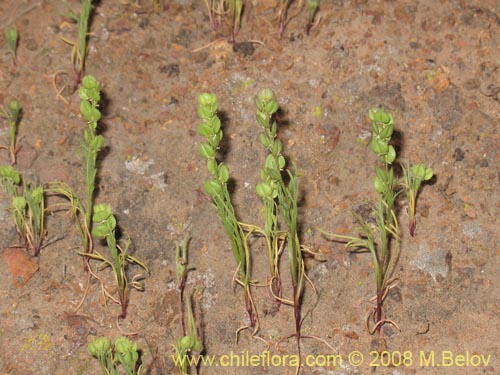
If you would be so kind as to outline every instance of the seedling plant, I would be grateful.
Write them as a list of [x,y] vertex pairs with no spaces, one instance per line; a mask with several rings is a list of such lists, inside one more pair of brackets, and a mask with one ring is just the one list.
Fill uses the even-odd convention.
[[79,84],[84,72],[87,55],[87,40],[90,16],[92,11],[92,0],[82,0],[82,9],[79,15],[73,11],[68,12],[68,16],[77,24],[78,34],[78,38],[76,42],[65,38],[60,38],[72,47],[71,59],[73,66],[75,76],[74,81],[74,85],[75,91]]
[[279,208],[277,199],[282,181],[281,170],[285,165],[285,159],[281,152],[282,148],[282,144],[280,140],[276,138],[278,125],[273,118],[278,109],[278,103],[274,98],[271,90],[266,89],[261,91],[256,98],[256,105],[257,109],[256,114],[257,121],[264,131],[259,136],[260,142],[269,153],[267,157],[263,168],[261,172],[261,180],[263,181],[256,186],[256,193],[263,201],[265,217],[265,222],[263,234],[265,238],[269,259],[271,280],[269,284],[271,293],[276,296],[279,303],[281,299],[281,280],[279,272],[279,260],[286,237],[286,232],[279,232]]
[[192,296],[186,299],[184,308],[187,313],[188,321],[187,332],[184,333],[182,337],[178,338],[174,347],[175,352],[176,364],[181,374],[185,375],[189,374],[190,365],[194,362],[189,360],[190,356],[200,355],[204,351],[203,341],[200,332],[200,328],[196,321],[196,320],[191,299],[199,297],[202,293],[198,290],[195,290]]
[[33,256],[39,256],[45,236],[45,228],[44,224],[45,212],[45,202],[44,189],[42,185],[33,185],[25,182],[22,196],[15,196],[12,200],[12,211],[16,225],[17,230],[21,237],[25,239],[26,247],[33,250]]
[[[39,184],[34,184],[23,181],[22,189],[17,188],[21,184],[22,178],[18,171],[10,165],[2,165],[0,168],[0,182],[6,194],[11,200],[11,205],[10,210],[12,213],[17,232],[24,241],[26,249],[31,249],[34,256],[39,256],[45,236],[45,228],[44,224],[45,214],[45,192],[43,186]],[[17,191],[22,190],[22,194]]]
[[10,161],[11,165],[16,165],[16,156],[18,149],[16,142],[17,134],[17,130],[20,118],[21,108],[16,100],[11,100],[5,107],[0,110],[0,117],[5,118],[7,121],[9,129],[9,138],[10,142],[8,147],[0,147],[6,149],[9,153]]
[[409,232],[412,237],[414,236],[416,227],[416,199],[422,182],[429,181],[433,176],[433,170],[423,164],[417,164],[410,167],[401,164],[404,174],[404,176],[402,184],[404,188],[408,202],[408,214],[409,218],[408,225]]
[[[264,131],[259,137],[262,144],[269,152],[261,175],[262,182],[256,186],[256,193],[263,199],[266,215],[265,233],[269,249],[270,259],[274,267],[271,271],[273,276],[272,280],[277,280],[274,287],[271,282],[271,291],[281,286],[278,263],[280,252],[278,244],[280,235],[285,239],[287,248],[292,286],[293,297],[292,301],[287,301],[278,296],[278,300],[283,301],[293,306],[295,322],[295,335],[300,358],[300,344],[302,319],[301,308],[304,283],[306,277],[301,245],[298,234],[297,222],[298,210],[298,197],[299,189],[297,172],[295,166],[293,171],[286,169],[287,184],[283,176],[283,171],[287,162],[282,154],[282,142],[276,138],[278,125],[274,118],[274,116],[278,109],[278,104],[271,89],[264,89],[258,95],[256,100],[257,112],[257,121]],[[278,229],[278,212],[280,213],[287,230],[280,233]]]
[[21,181],[21,176],[17,170],[13,166],[9,165],[0,165],[0,183],[3,189],[7,196],[7,197],[12,198],[18,195],[17,188]]
[[116,339],[113,346],[111,342],[107,337],[99,337],[88,344],[88,353],[99,360],[103,375],[118,375],[122,373],[119,370],[120,365],[126,375],[141,375],[142,366],[140,363],[139,352],[137,349],[137,344],[132,342],[129,338],[122,336]]
[[[382,160],[382,167],[377,166],[375,171],[374,186],[378,196],[374,209],[375,223],[377,224],[373,227],[359,215],[355,215],[359,225],[358,230],[361,235],[357,236],[324,233],[332,237],[346,242],[346,246],[353,252],[363,252],[367,251],[372,255],[376,284],[375,308],[367,315],[366,322],[370,334],[380,333],[382,326],[387,323],[397,326],[395,322],[385,318],[383,311],[383,304],[391,288],[396,285],[397,279],[393,275],[398,257],[399,243],[399,227],[396,212],[396,201],[402,192],[406,194],[410,209],[410,222],[409,226],[410,234],[414,233],[414,225],[415,201],[421,182],[429,180],[433,174],[432,169],[420,164],[408,167],[403,166],[404,177],[399,180],[395,175],[393,163],[396,159],[396,150],[390,143],[394,129],[393,116],[382,109],[372,109],[368,112],[372,127],[371,150]],[[373,321],[373,327],[369,323]]]
[[97,130],[98,122],[101,117],[101,113],[98,108],[100,99],[100,92],[101,88],[99,82],[92,76],[88,75],[83,78],[81,86],[79,90],[80,104],[80,110],[88,125],[84,132],[84,140],[82,147],[84,158],[85,196],[86,201],[85,220],[85,233],[83,233],[84,253],[92,253],[92,240],[90,234],[92,230],[92,222],[94,195],[97,170],[96,162],[98,154],[104,144],[104,137],[97,134]]
[[217,115],[218,103],[215,94],[203,93],[198,96],[198,115],[202,122],[198,128],[199,134],[205,137],[207,142],[200,145],[200,154],[206,161],[207,168],[213,177],[204,183],[204,190],[210,196],[228,235],[230,239],[232,251],[237,264],[236,276],[236,282],[243,287],[245,305],[249,320],[249,326],[244,328],[252,329],[254,335],[258,330],[258,318],[251,292],[250,267],[250,253],[248,245],[248,239],[249,233],[245,233],[236,216],[227,185],[229,178],[229,168],[222,162],[217,162],[216,155],[220,143],[223,137],[223,132],[221,128],[221,121]]
[[106,204],[99,204],[94,207],[92,236],[98,239],[104,239],[111,255],[111,259],[109,259],[94,249],[94,253],[79,253],[82,255],[102,262],[105,267],[109,266],[112,270],[117,284],[119,297],[118,301],[112,297],[107,293],[111,299],[120,304],[121,308],[121,313],[120,318],[125,319],[127,314],[127,310],[129,299],[130,288],[132,288],[140,291],[145,290],[139,280],[143,278],[141,274],[134,276],[130,282],[127,277],[126,270],[128,264],[136,264],[143,268],[146,272],[150,272],[143,262],[127,253],[130,244],[130,240],[125,241],[125,243],[120,245],[117,240],[116,235],[116,219],[112,212],[111,206]]
[[[201,289],[196,289],[186,300],[184,297],[187,275],[191,268],[188,267],[188,263],[187,250],[189,239],[187,235],[180,244],[176,242],[176,273],[178,285],[179,297],[179,304],[181,315],[179,327],[180,333],[173,347],[175,351],[175,363],[179,370],[183,374],[188,374],[191,362],[189,356],[200,355],[203,351],[203,341],[200,327],[196,320],[195,312],[194,312],[192,300],[198,303],[198,300],[201,296]],[[185,323],[185,313],[187,313],[187,331]]]

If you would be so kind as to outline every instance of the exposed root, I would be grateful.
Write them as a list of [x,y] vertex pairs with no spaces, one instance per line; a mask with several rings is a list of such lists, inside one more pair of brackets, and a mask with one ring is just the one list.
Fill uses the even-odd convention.
[[[286,304],[284,305],[294,306],[294,302],[292,300],[288,300],[278,296],[275,294],[272,288],[269,288],[270,294],[271,292],[272,297],[281,303]],[[277,277],[272,277],[271,280],[272,283],[272,280],[276,278]]]
[[365,318],[365,321],[368,332],[369,331],[370,335],[374,335],[383,325],[387,323],[392,325],[400,331],[402,331],[401,330],[397,323],[391,320],[387,319],[383,319],[379,321],[371,328],[370,327],[370,322],[369,322],[371,317],[374,317],[374,311],[370,311]]
[[56,79],[60,74],[64,74],[67,75],[69,74],[63,71],[58,71],[56,72],[55,72],[52,78],[52,85],[54,89],[56,92],[56,99],[58,99],[62,101],[66,104],[69,105],[69,101],[62,95],[62,93],[68,86],[66,83],[60,90],[57,86]]
[[190,51],[193,53],[199,52],[201,51],[212,46],[213,45],[221,41],[225,41],[227,39],[223,38],[219,38],[209,43],[197,48],[193,50]]
[[127,336],[134,336],[139,334],[140,332],[141,331],[131,332],[127,332],[122,329],[119,323],[120,319],[121,319],[119,315],[116,319],[116,325],[121,334]]

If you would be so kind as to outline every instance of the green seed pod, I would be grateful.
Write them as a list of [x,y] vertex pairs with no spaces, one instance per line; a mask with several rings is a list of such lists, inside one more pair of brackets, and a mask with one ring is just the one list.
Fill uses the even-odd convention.
[[95,103],[98,103],[100,100],[100,92],[97,90],[90,90],[88,91],[89,99]]
[[263,128],[268,129],[269,127],[269,117],[263,112],[257,112],[256,116],[257,120],[257,121]]
[[94,221],[92,222],[98,223],[109,219],[112,214],[112,209],[110,205],[108,204],[99,204],[94,206],[94,211],[92,220]]
[[221,163],[218,166],[217,176],[222,183],[227,183],[227,182],[229,179],[229,170],[227,166],[225,164]]
[[427,168],[425,169],[424,180],[426,181],[430,180],[433,176],[433,169],[431,168]]
[[17,196],[12,199],[12,208],[16,209],[17,210],[23,210],[25,209],[27,204],[26,199],[22,196]]
[[284,156],[280,155],[278,158],[278,165],[280,170],[284,168],[286,164],[286,162]]
[[89,90],[93,89],[97,89],[98,92],[99,90],[99,85],[97,81],[94,77],[90,75],[86,75],[82,80],[82,86],[87,89]]
[[268,169],[264,167],[261,171],[260,173],[261,179],[261,180],[266,181],[269,177],[269,176],[267,172]]
[[274,170],[278,169],[278,166],[276,164],[276,160],[274,155],[271,154],[267,156],[264,166],[264,168],[272,170]]
[[111,344],[110,340],[104,337],[100,337],[88,344],[88,350],[89,354],[95,357],[101,357],[105,355],[111,348]]
[[100,111],[96,108],[95,107],[91,109],[91,111],[85,114],[84,113],[84,117],[87,121],[96,123],[100,120],[101,116],[101,115]]
[[0,167],[0,177],[10,179],[15,185],[19,184],[21,179],[20,175],[15,168],[14,168],[10,165],[3,165],[1,166]]
[[93,237],[100,238],[104,238],[109,235],[111,234],[111,233],[107,224],[105,223],[100,224],[102,225],[97,225],[93,227],[91,233]]
[[215,175],[217,172],[217,161],[213,158],[207,160],[207,170],[211,173]]
[[417,177],[422,180],[425,176],[425,166],[422,164],[416,164],[411,167],[411,172],[413,176]]
[[375,122],[375,115],[379,109],[377,108],[371,108],[368,113],[369,119],[373,122]]
[[374,153],[380,156],[387,154],[389,150],[389,145],[383,141],[378,138],[373,137],[371,141],[371,148]]
[[319,1],[317,0],[309,0],[308,5],[309,19],[311,20],[313,17],[315,13],[315,12],[319,5]]
[[20,107],[18,102],[16,100],[12,100],[8,103],[8,107],[12,114],[14,118],[17,118],[20,111]]
[[214,180],[209,180],[204,182],[204,189],[206,193],[212,197],[219,195],[222,189],[220,183]]
[[116,227],[116,217],[115,219],[114,215],[111,215],[107,221],[108,229],[109,227],[110,232],[114,231]]
[[375,176],[374,180],[374,184],[375,190],[379,193],[383,193],[385,189],[385,185],[383,181],[379,176]]
[[212,132],[212,134],[215,134],[219,132],[221,128],[221,123],[220,119],[216,116],[215,116],[210,119],[210,125]]
[[212,136],[212,144],[216,145],[217,146],[219,144],[223,137],[223,134],[222,130],[219,130],[216,134]]
[[218,105],[217,99],[215,94],[211,93],[203,93],[198,96],[198,102],[200,107],[205,107],[210,108],[212,112],[216,112]]
[[390,115],[383,110],[382,109],[377,111],[376,112],[374,116],[374,121],[380,124],[387,124],[391,122],[392,118]]
[[90,143],[90,148],[94,151],[99,151],[103,146],[105,141],[103,136],[102,135],[98,135],[94,137]]
[[282,148],[282,142],[278,139],[276,139],[273,145],[272,152],[272,154],[277,155],[281,154]]
[[203,350],[203,343],[201,339],[197,338],[195,340],[194,346],[193,344],[192,350],[197,353],[201,353]]
[[123,336],[116,338],[115,345],[115,349],[118,354],[117,356],[119,361],[122,363],[126,363],[129,367],[133,367],[138,360],[137,345],[128,338]]
[[260,141],[265,148],[268,148],[270,144],[270,142],[269,138],[266,134],[261,133],[259,136]]
[[391,144],[387,153],[384,157],[384,161],[388,164],[392,164],[396,158],[396,152],[393,146]]
[[198,117],[202,118],[203,119],[209,119],[213,117],[215,113],[212,111],[210,107],[204,107],[200,106],[197,110]]
[[182,339],[180,341],[180,346],[182,350],[191,350],[195,344],[195,340],[192,336],[188,336],[189,335],[182,337]]
[[266,182],[261,182],[263,183],[259,183],[256,187],[256,192],[259,197],[264,198],[268,198],[272,196],[273,194],[273,189],[270,184],[269,184]]
[[383,139],[388,142],[390,139],[393,133],[394,127],[393,123],[388,123],[390,124],[386,124],[382,129],[379,134],[380,138]]
[[31,193],[34,203],[38,205],[42,203],[44,196],[44,190],[42,186],[37,186]]
[[83,87],[80,87],[78,91],[79,96],[81,100],[85,100],[86,101],[90,99],[90,97],[87,89]]
[[199,147],[199,152],[202,157],[206,159],[209,159],[214,158],[215,154],[215,151],[209,144],[205,143],[201,143]]
[[90,115],[92,111],[92,106],[90,102],[86,100],[82,100],[80,103],[80,110],[82,114],[86,117]]
[[5,30],[5,37],[9,46],[10,51],[13,55],[15,59],[16,53],[18,37],[19,33],[15,27],[13,27]]
[[258,94],[258,100],[262,102],[266,102],[271,101],[274,99],[274,94],[272,90],[268,88],[263,88]]
[[203,123],[201,123],[198,127],[198,131],[199,135],[206,137],[213,135],[212,128],[211,128],[209,123],[205,122]]
[[273,114],[277,112],[279,107],[278,102],[274,100],[272,100],[266,104],[266,112],[269,114]]

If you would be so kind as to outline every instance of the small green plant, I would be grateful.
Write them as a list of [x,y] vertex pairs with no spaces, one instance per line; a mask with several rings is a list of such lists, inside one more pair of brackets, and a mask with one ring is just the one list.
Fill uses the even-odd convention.
[[298,352],[300,358],[300,345],[302,318],[301,309],[305,275],[305,267],[302,254],[302,250],[298,234],[297,222],[298,210],[298,177],[296,171],[292,172],[288,171],[289,181],[286,187],[283,182],[278,192],[278,199],[281,213],[288,229],[287,234],[287,246],[291,279],[293,291],[293,303],[295,323],[295,333]]
[[9,52],[12,56],[14,66],[16,63],[16,59],[17,47],[18,39],[19,35],[17,29],[14,27],[5,30],[5,37],[9,48]]
[[[44,224],[45,214],[45,193],[43,185],[28,183],[24,180],[22,189],[18,189],[22,179],[18,171],[10,165],[2,165],[0,168],[0,182],[6,194],[11,200],[11,205],[10,210],[12,213],[17,232],[24,240],[26,249],[32,249],[34,256],[39,256],[45,236],[45,228]],[[21,190],[22,194],[17,191]]]
[[[404,175],[402,179],[398,179],[395,175],[392,164],[396,159],[396,150],[390,143],[394,129],[393,116],[381,109],[370,109],[369,116],[372,126],[371,150],[378,156],[383,164],[381,168],[377,166],[375,172],[374,187],[379,196],[374,208],[375,228],[359,215],[355,215],[359,225],[359,236],[354,236],[324,233],[336,239],[347,241],[346,246],[354,252],[362,252],[367,251],[371,254],[374,266],[376,285],[375,307],[367,317],[366,322],[370,334],[380,333],[381,327],[387,323],[397,326],[393,321],[385,318],[383,311],[383,304],[391,288],[395,286],[397,279],[393,277],[398,256],[399,246],[399,227],[396,212],[396,201],[402,191],[406,192],[410,208],[410,234],[413,235],[414,227],[415,201],[421,182],[429,180],[433,176],[433,171],[422,164],[418,164],[410,167],[403,167]],[[373,328],[370,327],[370,321],[373,321]]]
[[15,196],[12,200],[12,205],[11,209],[13,214],[17,230],[21,237],[25,239],[26,247],[32,249],[34,256],[39,256],[45,236],[45,228],[44,224],[45,214],[45,193],[42,185],[33,186],[25,182],[22,196]]
[[0,110],[0,117],[5,118],[7,121],[9,128],[9,138],[10,142],[8,147],[0,147],[8,150],[11,164],[12,165],[16,164],[16,156],[18,149],[16,142],[17,134],[17,129],[20,117],[21,109],[18,102],[15,100],[11,100],[5,107]]
[[111,267],[117,284],[119,297],[119,303],[122,311],[120,317],[126,319],[130,289],[133,288],[142,291],[143,287],[139,280],[143,278],[142,274],[136,275],[129,283],[126,272],[126,268],[128,264],[136,264],[143,268],[146,272],[149,272],[147,266],[138,259],[126,253],[130,245],[130,240],[127,240],[124,245],[119,245],[116,238],[116,219],[112,213],[111,206],[106,204],[99,204],[94,207],[93,224],[92,234],[96,239],[105,239],[112,259],[110,260],[96,251],[92,253],[82,253],[80,254],[100,261],[106,266]]
[[90,234],[92,230],[92,222],[94,195],[97,170],[96,162],[98,153],[102,148],[104,144],[104,137],[97,134],[97,127],[101,114],[98,108],[100,99],[100,92],[101,88],[99,83],[93,76],[87,75],[82,80],[82,84],[79,90],[80,104],[80,110],[88,125],[84,132],[84,141],[81,146],[84,154],[84,168],[85,186],[86,190],[85,225],[86,230],[83,237],[84,249],[83,253],[92,253]]
[[410,167],[406,167],[402,164],[404,175],[403,185],[408,202],[408,214],[409,218],[408,227],[410,235],[413,237],[416,229],[416,199],[422,182],[429,181],[433,176],[433,170],[423,164],[417,164]]
[[[271,266],[272,281],[270,286],[273,293],[279,300],[293,306],[295,322],[295,332],[298,354],[300,359],[300,347],[302,319],[302,299],[304,288],[304,282],[307,278],[297,226],[299,189],[298,178],[295,165],[293,171],[286,169],[286,161],[282,153],[282,142],[276,138],[278,125],[274,118],[279,106],[270,88],[260,91],[256,99],[257,113],[257,121],[264,131],[259,137],[262,144],[269,152],[261,175],[262,182],[257,185],[256,192],[263,200],[266,218],[264,233],[266,238]],[[291,302],[281,298],[281,282],[279,272],[280,240],[283,246],[286,242],[293,295]],[[286,231],[279,231],[278,213],[280,214],[286,227]]]
[[178,286],[179,296],[179,308],[181,312],[181,317],[180,321],[182,334],[184,335],[185,331],[184,320],[184,292],[186,284],[187,275],[190,270],[188,265],[187,249],[190,237],[186,236],[181,243],[176,243],[176,274]]
[[269,153],[266,159],[264,167],[261,172],[261,180],[263,181],[256,186],[256,193],[263,200],[265,216],[264,235],[268,251],[271,275],[271,280],[270,285],[271,291],[277,298],[278,303],[281,298],[281,280],[279,272],[279,258],[284,241],[283,234],[279,231],[278,212],[278,205],[277,201],[280,187],[282,182],[281,170],[285,165],[285,159],[281,153],[282,147],[282,142],[277,138],[277,123],[272,119],[278,108],[278,104],[274,97],[273,92],[268,89],[264,89],[258,95],[256,101],[257,110],[256,115],[257,121],[264,131],[259,137],[261,143]]
[[116,339],[113,346],[107,337],[99,337],[88,344],[88,353],[99,360],[103,375],[118,375],[121,373],[118,370],[120,364],[126,375],[140,375],[141,373],[142,365],[140,365],[140,354],[137,348],[137,344],[132,342],[129,338],[122,336]]
[[[189,357],[193,355],[199,355],[203,350],[203,341],[201,335],[201,329],[197,323],[193,309],[192,299],[198,300],[201,295],[201,289],[195,289],[191,296],[184,300],[184,296],[188,271],[192,270],[188,265],[188,257],[187,253],[189,237],[185,236],[181,243],[176,243],[176,273],[179,295],[179,306],[181,313],[179,325],[179,336],[173,347],[175,351],[175,363],[179,370],[183,374],[188,374],[191,362]],[[185,312],[187,312],[187,331],[185,321]]]
[[9,165],[0,165],[0,183],[5,192],[7,196],[11,198],[17,196],[17,188],[21,181],[21,176],[17,170],[13,166]]
[[185,309],[187,313],[188,321],[187,332],[184,333],[182,337],[177,339],[174,346],[175,352],[175,362],[181,374],[189,374],[189,367],[193,361],[188,360],[190,356],[199,355],[204,351],[203,341],[200,334],[200,329],[196,321],[191,299],[199,297],[202,293],[198,290],[195,290],[191,296],[185,301]]
[[213,177],[204,183],[204,190],[210,196],[228,235],[230,239],[232,251],[237,264],[237,276],[236,281],[244,288],[244,299],[249,321],[249,328],[253,329],[253,335],[258,331],[258,318],[251,292],[250,271],[250,265],[251,257],[247,242],[249,234],[245,232],[236,217],[227,185],[229,178],[229,168],[223,163],[217,161],[216,154],[220,143],[223,137],[223,132],[221,128],[221,122],[217,115],[218,103],[215,94],[203,93],[198,96],[198,116],[202,121],[198,128],[198,133],[206,138],[207,143],[202,143],[199,150],[201,155],[206,161],[207,168]]
[[75,91],[84,73],[87,54],[87,40],[90,16],[92,11],[92,0],[82,0],[82,9],[79,15],[72,11],[68,11],[68,16],[77,24],[78,32],[78,38],[76,42],[63,38],[62,39],[65,43],[69,44],[72,48],[71,58],[75,74],[74,85]]

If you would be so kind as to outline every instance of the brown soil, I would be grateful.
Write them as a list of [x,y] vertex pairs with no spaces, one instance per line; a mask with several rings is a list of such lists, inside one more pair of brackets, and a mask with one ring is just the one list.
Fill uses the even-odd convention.
[[[145,374],[176,374],[170,355],[178,332],[179,313],[175,277],[175,242],[190,235],[188,292],[198,285],[204,288],[201,304],[205,354],[260,354],[267,346],[244,331],[235,345],[235,331],[247,322],[240,288],[231,285],[235,264],[227,237],[209,201],[200,188],[208,174],[198,153],[196,97],[206,90],[217,94],[227,140],[224,152],[234,183],[234,199],[241,221],[262,225],[260,202],[254,193],[264,157],[255,116],[254,97],[259,90],[269,86],[279,99],[282,123],[279,136],[284,142],[284,153],[299,167],[302,202],[299,210],[303,245],[322,253],[324,261],[307,260],[307,272],[317,291],[317,298],[308,284],[302,311],[312,310],[303,322],[303,333],[323,338],[343,356],[343,363],[336,366],[303,367],[302,374],[369,374],[377,363],[376,374],[500,374],[499,350],[500,246],[499,236],[500,6],[497,0],[471,1],[322,1],[317,18],[321,20],[308,37],[304,32],[306,11],[291,19],[281,41],[276,32],[277,1],[248,1],[236,47],[228,43],[224,28],[212,33],[203,1],[165,1],[160,12],[154,13],[148,0],[136,4],[105,0],[97,4],[91,25],[86,72],[102,82],[105,101],[100,129],[106,140],[106,150],[101,154],[97,201],[112,204],[121,228],[132,238],[134,254],[150,266],[144,292],[132,291],[127,320],[119,322],[124,332],[139,332],[133,338],[143,353]],[[65,237],[45,247],[34,261],[40,269],[21,287],[16,287],[4,256],[0,262],[0,373],[15,375],[101,374],[98,361],[90,357],[85,346],[95,336],[119,337],[116,321],[121,309],[113,303],[103,304],[99,282],[90,284],[81,308],[77,309],[88,285],[78,251],[82,250],[77,230],[62,212],[47,217],[48,240]],[[60,38],[76,39],[76,26],[63,21],[68,9],[80,10],[78,1],[5,1],[0,2],[0,30],[15,25],[21,34],[15,68],[9,55],[0,55],[0,104],[15,96],[23,108],[19,132],[18,168],[26,177],[44,182],[62,180],[84,195],[80,145],[85,124],[78,111],[79,97],[71,93],[72,71],[69,48]],[[371,351],[381,348],[366,331],[364,320],[376,288],[369,254],[349,255],[341,244],[327,241],[316,230],[351,233],[355,227],[351,211],[369,211],[368,202],[375,198],[372,181],[377,160],[368,147],[370,131],[367,110],[381,105],[394,114],[400,156],[432,166],[437,177],[423,188],[418,200],[418,222],[415,239],[401,226],[401,253],[396,274],[400,282],[386,300],[385,312],[402,330],[386,325],[382,333],[388,351],[412,354],[412,362],[387,368]],[[258,335],[270,343],[271,354],[296,354],[294,339],[275,344],[294,331],[293,310],[285,305],[277,312],[262,287],[254,291],[262,328]],[[293,374],[294,367],[200,367],[199,374]],[[458,355],[492,356],[487,366],[439,366],[443,350]],[[8,211],[8,199],[1,199],[1,248],[20,244]],[[253,278],[262,281],[267,277],[266,255],[260,241],[253,241]],[[302,355],[333,353],[317,340],[303,339]],[[346,357],[356,349],[366,357],[360,368],[350,365]],[[428,357],[434,350],[436,366],[421,367],[421,353]],[[111,289],[112,275],[106,269],[99,274]],[[7,124],[2,120],[2,143],[8,144]],[[284,296],[290,297],[289,280],[284,276]],[[286,255],[282,259],[283,276],[287,274]],[[60,89],[67,85],[58,98],[53,82]],[[130,267],[131,276],[140,270]]]

